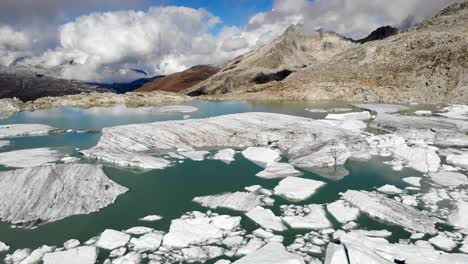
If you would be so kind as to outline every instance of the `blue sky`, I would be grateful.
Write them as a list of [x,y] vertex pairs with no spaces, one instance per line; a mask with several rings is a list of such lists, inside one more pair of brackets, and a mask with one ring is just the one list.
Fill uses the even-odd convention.
[[[249,18],[257,13],[271,10],[273,5],[273,0],[148,0],[145,5],[148,7],[158,5],[170,5],[183,6],[195,8],[203,8],[209,11],[213,14],[221,18],[224,25],[229,26],[242,26],[248,23]],[[222,25],[218,25],[218,29],[223,26]]]

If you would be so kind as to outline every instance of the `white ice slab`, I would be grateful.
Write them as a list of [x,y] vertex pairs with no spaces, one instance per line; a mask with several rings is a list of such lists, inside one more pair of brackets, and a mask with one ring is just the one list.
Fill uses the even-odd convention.
[[296,202],[305,200],[311,197],[317,190],[325,185],[325,182],[295,177],[289,177],[280,181],[278,185],[274,189],[274,194],[283,198],[289,201]]

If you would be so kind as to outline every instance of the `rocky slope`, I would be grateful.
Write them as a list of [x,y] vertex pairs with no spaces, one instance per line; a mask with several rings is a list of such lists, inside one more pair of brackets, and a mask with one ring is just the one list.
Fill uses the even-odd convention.
[[204,80],[217,73],[220,69],[217,67],[206,65],[199,65],[191,68],[187,70],[169,75],[152,81],[145,84],[136,90],[138,92],[145,92],[157,90],[173,92],[178,92],[186,89],[195,85]]
[[37,68],[16,65],[9,67],[0,67],[0,98],[11,98],[16,97],[23,101],[29,101],[46,96],[59,96],[73,94],[78,94],[84,92],[109,91],[108,89],[98,87],[95,85],[90,85],[80,82],[58,78],[52,74],[49,74],[44,70]]
[[[468,16],[468,2],[450,6],[431,19],[406,31],[384,39],[358,44],[330,33],[305,36],[296,30],[289,30],[282,36],[265,47],[240,57],[228,65],[219,73],[185,92],[191,95],[209,95],[216,98],[257,99],[324,100],[403,102],[437,103],[456,102],[466,103],[468,99]],[[257,83],[253,80],[260,74],[271,74],[286,69],[293,72],[282,80],[273,78],[271,82]]]
[[241,91],[245,92],[254,89],[272,81],[281,81],[294,71],[298,71],[310,65],[319,63],[327,60],[337,54],[356,45],[353,41],[344,38],[334,33],[310,33],[301,25],[289,27],[284,34],[269,44],[257,50],[238,57],[224,67],[221,71],[204,81],[184,92],[190,95],[217,94],[222,94]]

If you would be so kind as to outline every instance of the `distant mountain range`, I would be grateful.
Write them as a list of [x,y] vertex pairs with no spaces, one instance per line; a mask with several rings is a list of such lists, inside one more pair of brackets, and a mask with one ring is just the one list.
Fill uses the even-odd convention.
[[301,25],[292,26],[281,36],[268,45],[234,59],[216,74],[183,92],[195,96],[206,95],[212,98],[258,100],[270,99],[279,100],[334,100],[357,101],[393,102],[446,103],[468,103],[468,1],[447,7],[434,17],[412,28],[401,32],[391,27],[379,28],[364,39],[355,41],[330,32],[306,32]]
[[140,88],[134,91],[141,92],[145,92],[157,90],[173,92],[179,92],[193,86],[215,74],[221,69],[218,67],[206,65],[198,65],[184,71],[176,73],[160,78],[154,80],[145,84]]

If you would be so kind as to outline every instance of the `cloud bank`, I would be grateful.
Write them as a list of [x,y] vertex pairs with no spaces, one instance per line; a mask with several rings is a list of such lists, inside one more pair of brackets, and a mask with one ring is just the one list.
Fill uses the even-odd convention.
[[[9,66],[17,57],[28,56],[27,63],[59,68],[63,78],[100,82],[127,81],[143,76],[131,69],[142,69],[150,75],[167,74],[183,70],[198,64],[222,64],[235,57],[266,44],[284,32],[290,24],[304,23],[311,31],[320,28],[355,38],[363,37],[379,26],[388,25],[396,26],[409,25],[419,22],[433,15],[446,5],[461,1],[455,0],[318,0],[312,2],[305,0],[275,0],[272,10],[254,15],[244,27],[231,27],[226,25],[216,34],[212,34],[213,27],[222,23],[220,18],[206,10],[172,6],[150,8],[146,11],[121,11],[95,12],[81,16],[60,26],[45,27],[42,31],[24,25],[19,22],[15,25],[8,21],[7,14],[0,22],[0,64]],[[75,9],[85,10],[95,7],[98,3],[118,2],[122,6],[128,5],[131,1],[121,0],[109,0],[105,1],[85,0],[75,6],[70,6],[67,1],[45,0],[46,6],[56,10],[52,15],[47,7],[37,11],[42,20],[49,15],[57,22],[62,15]],[[5,11],[0,11],[1,16],[10,9],[10,13],[24,13],[27,8],[10,4],[11,0],[6,0]]]

